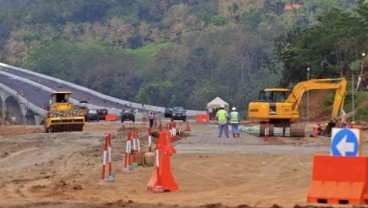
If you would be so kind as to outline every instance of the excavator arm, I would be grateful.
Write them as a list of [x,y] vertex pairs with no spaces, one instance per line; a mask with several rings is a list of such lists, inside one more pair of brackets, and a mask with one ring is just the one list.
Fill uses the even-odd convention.
[[286,103],[292,103],[292,111],[294,112],[298,111],[299,105],[302,97],[305,92],[312,90],[331,90],[329,89],[336,90],[335,95],[332,113],[331,118],[337,117],[339,113],[342,109],[344,104],[344,100],[346,91],[346,87],[347,81],[343,78],[340,78],[336,79],[314,79],[298,83],[293,89],[289,96],[285,102]]

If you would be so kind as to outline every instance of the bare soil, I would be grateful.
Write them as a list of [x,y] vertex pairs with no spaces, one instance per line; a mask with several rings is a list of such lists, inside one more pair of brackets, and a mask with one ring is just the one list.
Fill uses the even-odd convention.
[[[313,154],[329,154],[329,138],[323,137],[289,138],[271,138],[266,142],[261,138],[242,133],[240,138],[217,138],[217,130],[215,125],[191,124],[191,131],[186,133],[175,145],[177,152],[171,158],[171,169],[179,187],[179,192],[155,193],[147,191],[147,183],[153,172],[153,167],[138,167],[129,172],[122,171],[127,130],[135,128],[139,130],[142,148],[147,149],[147,124],[115,123],[97,122],[99,123],[87,123],[83,132],[67,132],[46,134],[42,132],[42,126],[0,126],[0,207],[140,207],[206,207],[211,208],[236,207],[311,207],[306,202],[311,176]],[[115,182],[101,184],[101,167],[104,137],[108,133],[112,134],[113,168]]]

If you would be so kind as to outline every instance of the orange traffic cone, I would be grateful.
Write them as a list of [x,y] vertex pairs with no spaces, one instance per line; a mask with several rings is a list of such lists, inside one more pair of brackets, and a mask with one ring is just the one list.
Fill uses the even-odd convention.
[[191,128],[189,124],[189,121],[186,121],[186,126],[185,131],[191,131]]
[[147,185],[148,186],[148,190],[155,192],[170,192],[177,191],[178,189],[178,185],[175,180],[171,172],[170,160],[170,156],[173,154],[169,152],[168,143],[170,138],[169,136],[169,132],[161,132],[159,138],[158,147],[157,145],[156,154],[156,162],[154,171]]

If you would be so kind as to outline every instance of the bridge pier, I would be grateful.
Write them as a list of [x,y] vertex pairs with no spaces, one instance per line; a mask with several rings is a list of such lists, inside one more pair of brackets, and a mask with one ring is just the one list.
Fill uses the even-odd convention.
[[28,101],[24,98],[20,98],[21,95],[17,94],[15,96],[3,90],[0,90],[0,118],[4,119],[14,124],[39,125],[43,120],[43,116],[41,116],[36,113],[30,109],[28,105]]

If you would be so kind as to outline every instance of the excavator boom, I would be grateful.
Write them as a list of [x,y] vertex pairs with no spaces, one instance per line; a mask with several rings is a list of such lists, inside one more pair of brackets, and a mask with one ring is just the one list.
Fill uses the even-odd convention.
[[336,79],[314,79],[298,83],[293,89],[290,94],[285,103],[290,103],[294,104],[292,109],[294,112],[298,110],[301,99],[304,93],[311,90],[336,90],[335,92],[335,96],[333,108],[331,116],[331,119],[338,116],[338,114],[342,109],[344,102],[345,95],[346,91],[346,87],[347,81],[343,78],[340,78]]

